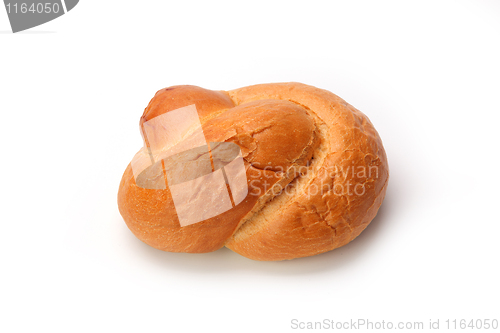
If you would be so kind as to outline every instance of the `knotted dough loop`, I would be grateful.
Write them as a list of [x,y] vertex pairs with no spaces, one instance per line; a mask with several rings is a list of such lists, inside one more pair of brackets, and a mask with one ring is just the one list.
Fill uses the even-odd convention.
[[246,257],[257,260],[282,260],[315,255],[343,246],[359,235],[375,216],[384,198],[388,180],[388,166],[386,156],[380,137],[367,117],[333,93],[300,83],[278,83],[251,86],[229,91],[212,91],[193,86],[175,86],[158,91],[149,104],[141,118],[141,124],[170,111],[194,104],[198,113],[206,142],[232,142],[240,147],[245,166],[248,188],[248,193],[244,200],[230,210],[201,222],[181,227],[169,188],[161,189],[148,189],[137,186],[130,163],[125,172],[119,187],[118,200],[119,210],[130,230],[141,240],[154,247],[165,251],[198,253],[214,251],[224,246]]

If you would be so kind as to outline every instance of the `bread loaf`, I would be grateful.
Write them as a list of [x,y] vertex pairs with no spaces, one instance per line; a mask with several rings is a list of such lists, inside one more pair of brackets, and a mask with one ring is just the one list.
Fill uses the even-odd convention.
[[[163,251],[199,253],[214,251],[224,246],[246,257],[256,260],[274,261],[310,256],[326,252],[347,244],[361,233],[375,216],[384,198],[388,182],[388,163],[380,137],[367,117],[333,93],[300,83],[277,83],[251,86],[229,91],[213,91],[194,86],[175,86],[158,91],[145,110],[140,121],[145,143],[143,156],[152,156],[148,171],[137,176],[132,163],[126,168],[119,187],[118,198],[119,211],[130,230],[143,242]],[[190,151],[164,155],[171,146],[163,148],[161,138],[167,130],[160,126],[155,129],[156,138],[143,130],[153,119],[190,106],[198,115],[202,136],[207,144]],[[226,185],[207,190],[202,183],[183,187],[182,182],[172,180],[175,175],[190,173],[187,166],[202,162],[203,157],[213,167],[204,173],[213,175],[213,180],[223,174]],[[242,162],[239,178],[245,180],[236,188],[228,167],[229,159],[217,167],[216,150],[219,143],[228,143]],[[181,227],[184,216],[203,218],[203,212],[196,209],[209,200],[214,200],[209,207],[216,206],[230,197],[230,209],[217,208],[217,215]],[[185,207],[181,208],[173,192],[174,186],[176,191],[186,191],[190,193]],[[182,159],[188,158],[190,164],[178,164]],[[171,173],[170,179],[164,175],[169,169]],[[185,157],[196,152],[196,157]]]

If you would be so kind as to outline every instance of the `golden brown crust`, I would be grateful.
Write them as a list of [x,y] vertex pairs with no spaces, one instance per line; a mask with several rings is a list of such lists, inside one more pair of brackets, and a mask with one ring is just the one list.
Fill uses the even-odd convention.
[[334,94],[324,90],[298,83],[280,83],[251,86],[226,92],[212,91],[192,86],[179,86],[160,90],[150,102],[141,119],[141,123],[169,111],[191,104],[195,104],[201,119],[203,131],[208,142],[232,142],[240,146],[244,158],[249,188],[249,193],[243,202],[225,213],[196,224],[180,227],[169,190],[151,190],[137,187],[129,164],[123,176],[118,195],[119,209],[126,223],[137,237],[153,247],[172,252],[209,252],[225,246],[240,254],[255,260],[281,260],[309,256],[325,252],[346,244],[359,235],[376,214],[384,198],[388,179],[387,159],[379,136],[367,117]]

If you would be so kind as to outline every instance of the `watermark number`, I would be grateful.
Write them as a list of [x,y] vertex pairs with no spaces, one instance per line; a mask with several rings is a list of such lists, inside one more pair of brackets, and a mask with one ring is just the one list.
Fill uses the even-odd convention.
[[21,4],[15,3],[12,4],[7,2],[6,7],[9,14],[13,13],[15,14],[19,13],[23,14],[28,13],[36,13],[40,14],[45,13],[47,14],[52,13],[59,13],[60,7],[58,3],[36,3],[38,4],[33,3],[29,6],[28,4],[24,3],[19,3]]

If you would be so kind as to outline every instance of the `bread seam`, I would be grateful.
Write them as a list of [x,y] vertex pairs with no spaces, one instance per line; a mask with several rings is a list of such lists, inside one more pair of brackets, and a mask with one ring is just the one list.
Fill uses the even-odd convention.
[[[318,136],[321,141],[320,141],[309,161],[314,160],[309,166],[313,170],[318,170],[324,164],[327,154],[323,156],[319,159],[314,157],[317,153],[322,151],[323,149],[327,151],[329,147],[328,142],[324,139],[328,134],[328,130],[326,125],[316,113],[308,107],[291,99],[277,99],[280,100],[286,100],[295,104],[303,108],[312,119],[316,130],[320,131]],[[226,244],[233,239],[239,238],[239,234],[244,231],[244,227],[250,223],[260,214],[265,210],[271,210],[267,207],[273,207],[269,203],[284,195],[278,195],[273,197],[267,198],[267,200],[261,203],[260,199],[254,207],[261,206],[256,209],[253,209],[245,215],[237,226],[231,237],[230,237],[223,243]],[[296,190],[293,196],[291,196],[287,203],[278,207],[277,211],[282,211],[294,202],[293,198],[300,195],[300,190]],[[289,181],[286,186],[293,185],[294,182],[302,176],[299,175]],[[302,178],[306,180],[306,184],[310,184],[315,178]],[[236,105],[242,105],[237,103],[230,92],[229,96]],[[254,100],[261,100],[268,99],[270,98],[258,98]],[[318,123],[320,123],[324,128],[322,131]],[[265,215],[263,217],[264,221],[268,221]],[[304,183],[302,187],[307,187]],[[313,162],[315,165],[313,168]]]

